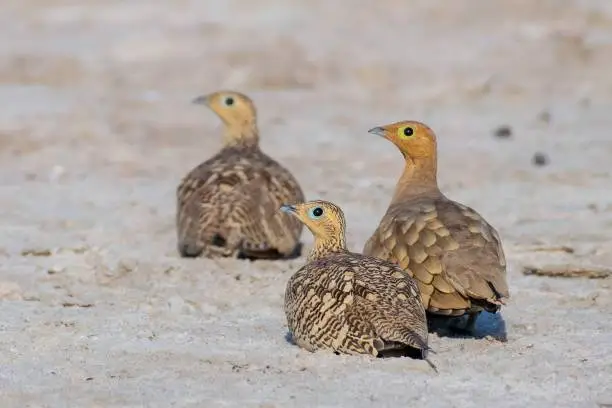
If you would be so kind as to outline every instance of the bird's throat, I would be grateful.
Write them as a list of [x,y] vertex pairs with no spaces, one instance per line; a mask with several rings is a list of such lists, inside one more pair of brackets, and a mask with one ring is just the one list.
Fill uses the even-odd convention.
[[436,196],[440,194],[437,182],[437,162],[436,157],[432,157],[413,159],[406,157],[406,161],[403,173],[398,181],[391,204],[403,201],[411,197],[427,195]]
[[331,254],[336,253],[341,253],[347,251],[345,239],[344,235],[336,237],[330,238],[329,237],[325,238],[315,237],[314,245],[308,256],[308,262],[318,259],[323,258]]
[[259,141],[258,130],[256,124],[247,122],[243,123],[227,124],[224,131],[223,138],[223,142],[225,146],[259,146]]

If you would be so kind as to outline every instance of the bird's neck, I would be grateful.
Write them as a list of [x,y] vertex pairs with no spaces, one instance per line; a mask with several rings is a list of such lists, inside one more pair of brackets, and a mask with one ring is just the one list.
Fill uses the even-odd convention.
[[404,170],[398,182],[392,199],[391,204],[397,203],[416,196],[430,196],[435,197],[441,194],[438,187],[437,180],[437,159],[434,153],[428,157],[424,158],[414,159],[407,157]]
[[307,260],[308,262],[323,258],[329,256],[330,254],[348,252],[346,245],[344,232],[334,237],[330,237],[322,238],[315,236],[315,240],[314,245],[308,256]]
[[259,134],[256,122],[241,122],[237,123],[226,124],[223,136],[223,142],[226,147],[240,146],[249,147],[257,147],[259,144]]

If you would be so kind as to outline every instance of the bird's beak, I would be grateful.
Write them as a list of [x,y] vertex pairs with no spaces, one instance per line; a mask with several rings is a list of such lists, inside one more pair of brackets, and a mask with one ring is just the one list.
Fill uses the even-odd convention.
[[208,105],[209,101],[209,96],[207,95],[201,95],[203,96],[199,96],[192,100],[192,103],[195,104],[204,105]]
[[285,204],[280,207],[280,210],[286,213],[291,214],[296,214],[297,210],[295,206]]
[[382,137],[386,137],[386,130],[382,127],[375,127],[369,130],[368,129],[368,133],[377,135]]

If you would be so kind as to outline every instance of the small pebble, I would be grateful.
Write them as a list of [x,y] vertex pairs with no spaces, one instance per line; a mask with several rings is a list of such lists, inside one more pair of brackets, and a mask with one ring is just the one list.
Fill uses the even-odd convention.
[[58,266],[54,266],[50,268],[47,271],[48,274],[51,275],[57,274],[63,272],[63,268],[62,268]]
[[499,138],[503,138],[506,139],[511,137],[512,135],[512,131],[511,127],[506,125],[501,125],[503,126],[498,127],[494,132],[495,137]]
[[551,116],[550,112],[546,111],[542,111],[538,116],[538,119],[543,122],[548,124],[551,120]]
[[544,153],[538,152],[536,152],[533,157],[532,159],[532,163],[536,166],[543,166],[547,165],[549,161],[547,157]]

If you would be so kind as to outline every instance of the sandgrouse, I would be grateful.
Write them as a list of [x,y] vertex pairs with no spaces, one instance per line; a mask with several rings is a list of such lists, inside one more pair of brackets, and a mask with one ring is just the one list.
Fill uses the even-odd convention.
[[244,257],[253,259],[262,258],[274,259],[298,255],[301,247],[299,240],[303,227],[300,222],[277,210],[283,202],[304,201],[304,195],[297,181],[288,170],[260,150],[256,109],[250,98],[238,92],[222,91],[196,98],[193,103],[207,105],[224,123],[223,146],[219,152],[190,171],[182,180],[177,189],[177,208],[176,219],[179,253],[185,257]]
[[368,354],[373,356],[402,355],[426,359],[429,348],[425,310],[420,300],[418,286],[408,274],[396,265],[380,259],[349,252],[345,243],[345,220],[342,210],[332,203],[324,201],[313,201],[292,205],[283,205],[282,210],[293,215],[307,226],[315,238],[314,246],[308,257],[306,264],[289,279],[285,293],[285,311],[289,329],[296,344],[309,351],[328,350],[341,354]]
[[405,168],[398,182],[390,204],[378,227],[366,243],[362,253],[394,262],[416,279],[429,321],[442,316],[449,317],[469,315],[464,327],[454,325],[455,331],[474,334],[475,321],[481,311],[496,312],[510,295],[506,279],[506,263],[504,253],[498,233],[473,209],[449,199],[439,190],[437,182],[437,156],[436,137],[433,131],[425,124],[413,121],[405,121],[371,129],[369,133],[380,135],[395,144],[405,158]]

